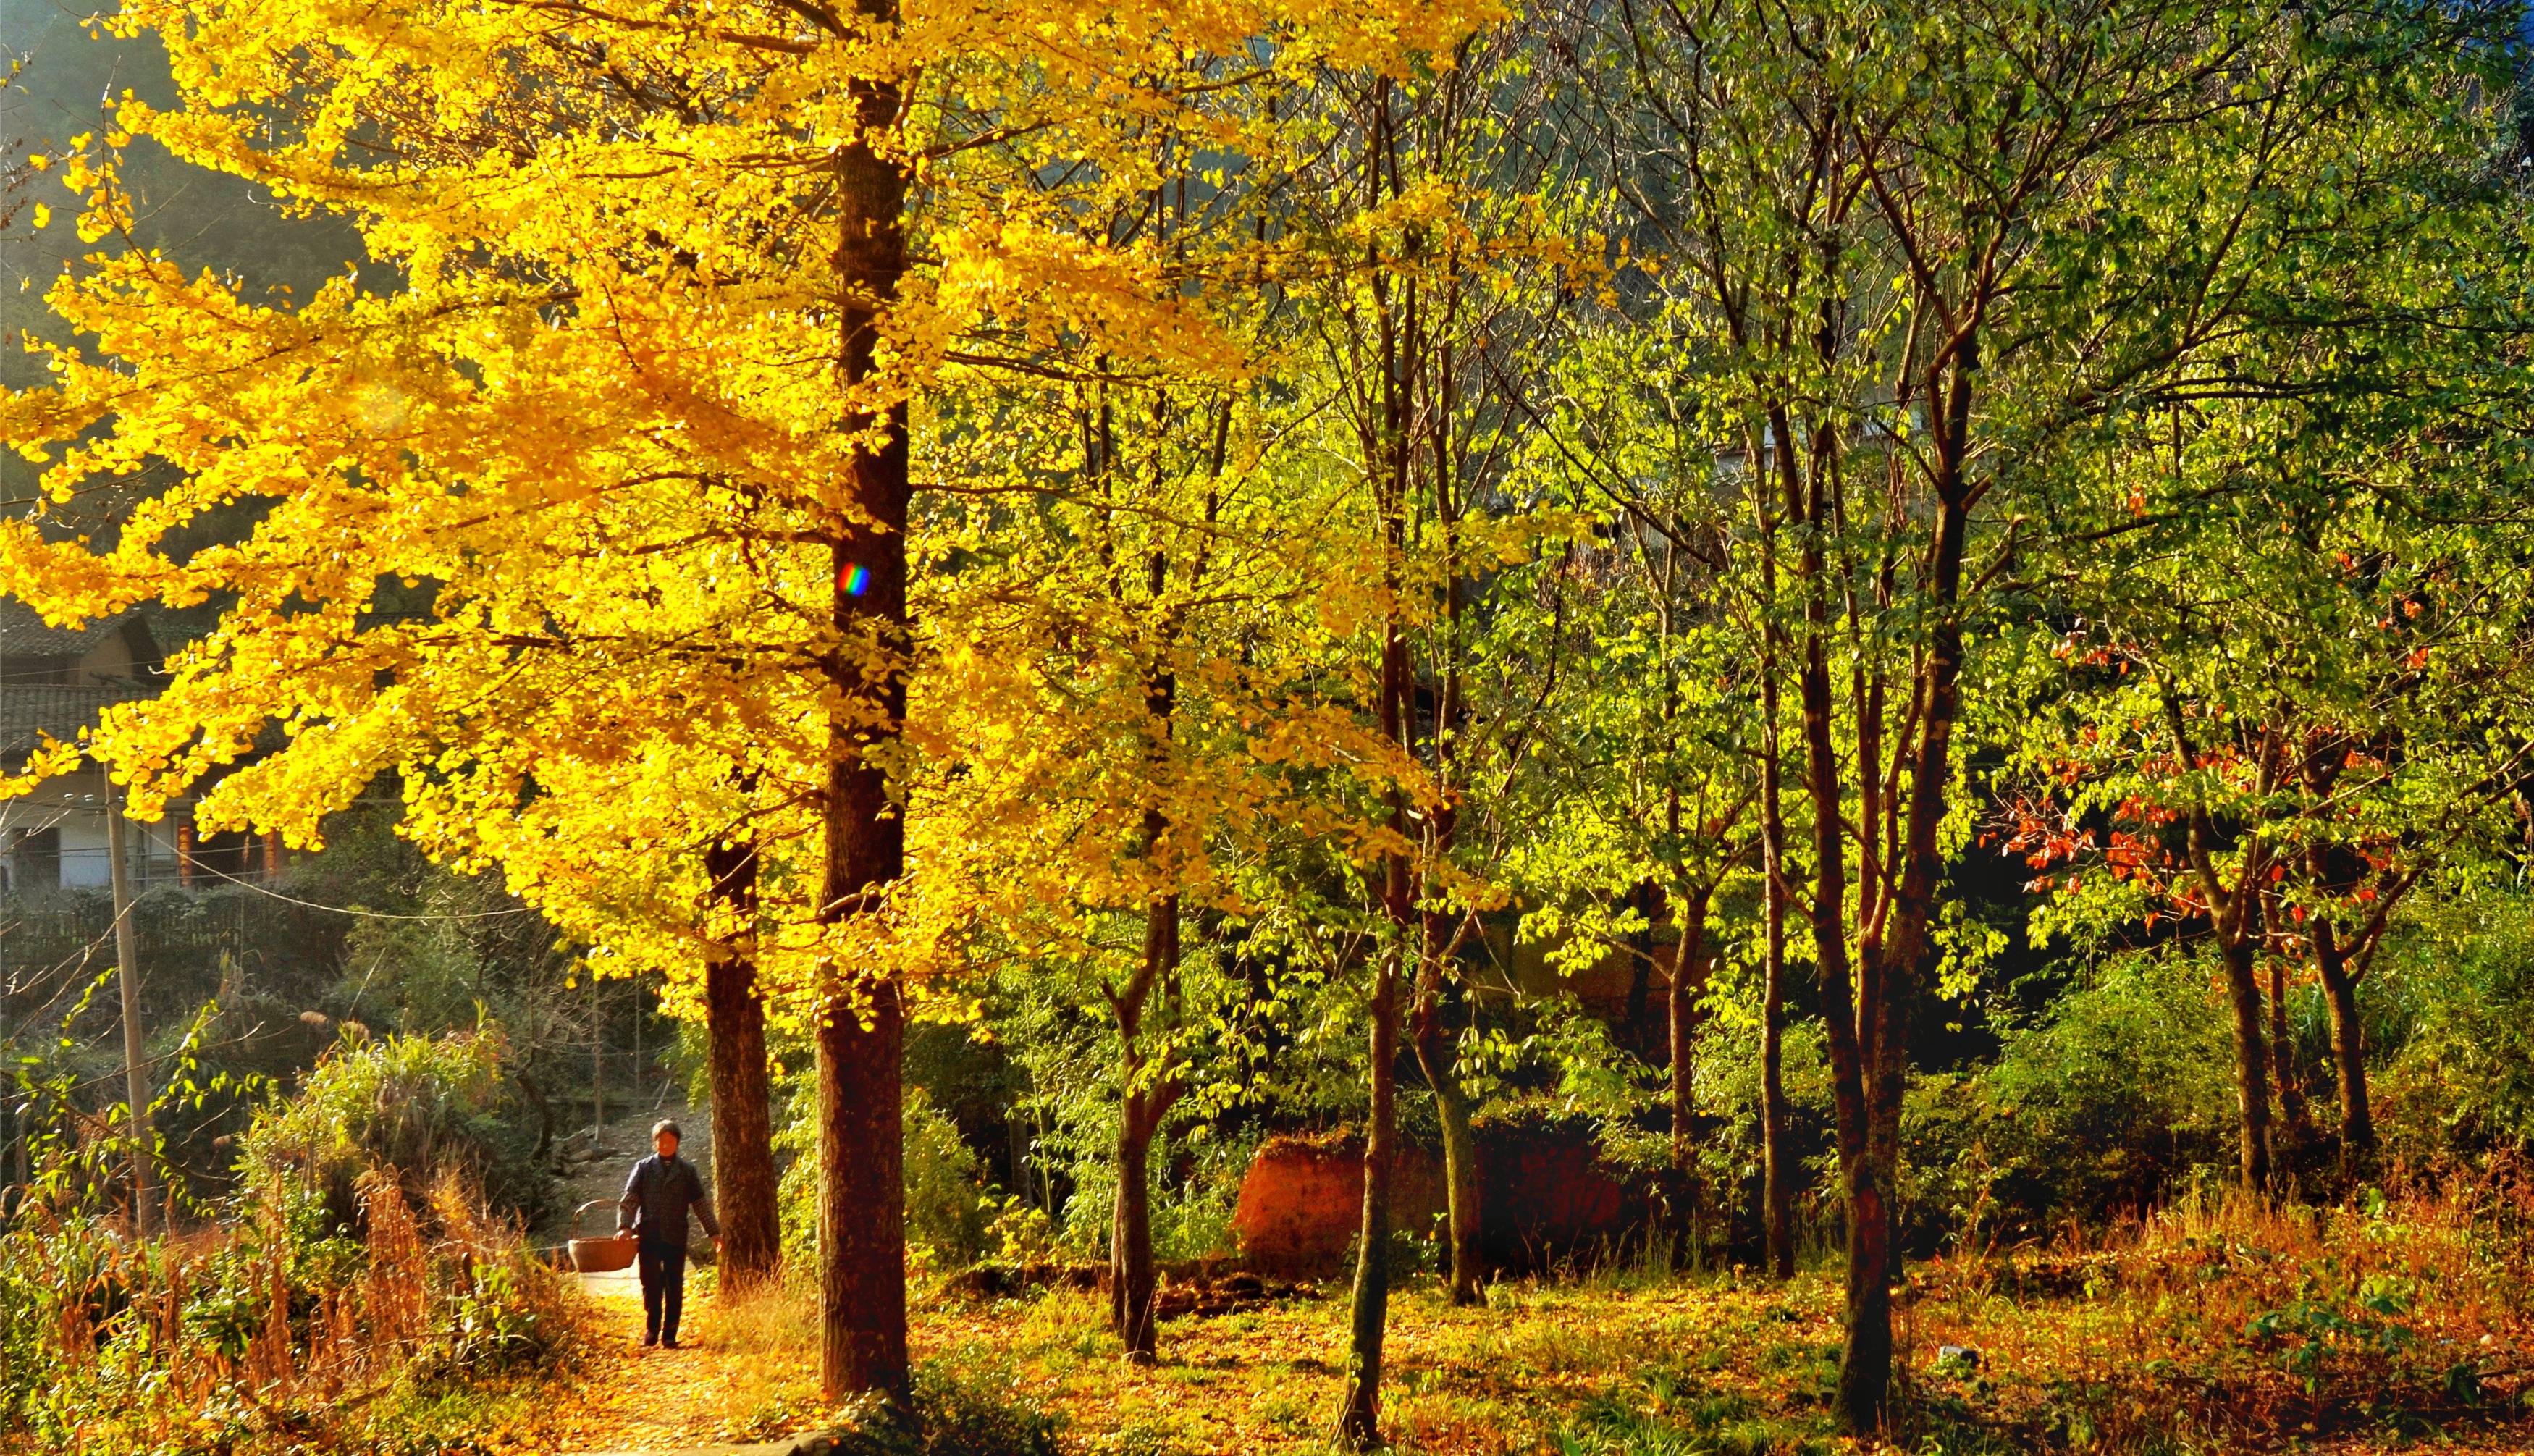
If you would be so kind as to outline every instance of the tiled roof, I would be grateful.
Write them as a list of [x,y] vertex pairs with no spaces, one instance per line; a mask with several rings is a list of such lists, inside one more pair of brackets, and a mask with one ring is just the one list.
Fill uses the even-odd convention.
[[81,629],[64,629],[47,626],[33,608],[14,598],[0,595],[0,655],[50,656],[75,656],[83,654],[109,638],[132,619],[133,614],[126,613],[91,623]]
[[64,742],[75,741],[82,729],[93,726],[103,708],[110,703],[148,696],[142,689],[126,687],[76,687],[42,686],[0,688],[0,761],[13,761],[38,746],[44,733]]

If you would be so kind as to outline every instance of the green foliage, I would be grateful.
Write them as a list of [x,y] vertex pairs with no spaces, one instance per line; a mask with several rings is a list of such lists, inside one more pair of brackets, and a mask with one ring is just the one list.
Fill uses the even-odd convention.
[[86,1456],[144,1450],[218,1453],[266,1447],[276,1430],[326,1431],[350,1446],[377,1436],[388,1446],[406,1407],[475,1381],[550,1368],[577,1351],[583,1325],[561,1274],[534,1256],[507,1224],[484,1215],[448,1164],[425,1211],[434,1229],[427,1241],[395,1179],[373,1174],[357,1186],[367,1229],[356,1237],[304,1180],[258,1185],[212,1212],[218,1221],[176,1241],[134,1243],[68,1180],[43,1180],[48,1196],[20,1210],[0,1237],[0,1437]]
[[[956,1266],[973,1262],[990,1250],[992,1233],[1007,1210],[987,1184],[976,1153],[962,1140],[958,1128],[921,1086],[909,1086],[904,1093],[903,1176],[908,1243],[936,1265]],[[777,1192],[786,1258],[802,1269],[815,1266],[818,1177],[814,1089],[796,1084],[790,1099],[791,1117],[774,1134],[778,1153],[790,1156]],[[807,1084],[807,1076],[787,1080]]]
[[912,1087],[905,1094],[904,1177],[908,1237],[946,1263],[970,1263],[984,1252],[991,1214],[978,1157],[960,1138],[958,1129],[922,1087]]
[[1784,1451],[1800,1456],[1825,1456],[1838,1447],[1831,1432],[1817,1423],[1772,1416],[1741,1391],[1716,1388],[1697,1375],[1659,1369],[1647,1372],[1639,1388],[1599,1393],[1550,1434],[1546,1448],[1561,1456],[1774,1456]]
[[2070,1217],[2091,1223],[2159,1206],[2194,1176],[2222,1168],[2229,1154],[2234,1101],[2222,1008],[2203,961],[2190,955],[2137,955],[2110,962],[2092,983],[2071,990],[2038,1022],[2007,1031],[1996,1062],[1962,1073],[1924,1076],[1912,1091],[1904,1121],[1907,1215],[1921,1231],[1978,1243],[2036,1239]]
[[532,1145],[525,1131],[499,1116],[510,1094],[502,1072],[507,1046],[497,1027],[432,1037],[396,1035],[371,1039],[351,1032],[309,1072],[295,1095],[259,1113],[244,1141],[241,1174],[248,1189],[290,1187],[305,1190],[343,1231],[360,1227],[357,1187],[363,1176],[385,1171],[397,1179],[408,1201],[420,1205],[444,1179],[453,1174],[479,1189],[492,1207],[531,1218],[542,1209],[550,1185],[532,1160]]
[[2375,1089],[2380,1128],[2387,1152],[2397,1163],[2424,1169],[2495,1151],[2534,1149],[2534,904],[2520,890],[2494,888],[2426,909],[2412,932],[2394,942],[2366,992],[2370,1038],[2383,1062]]
[[1059,1424],[1054,1418],[1009,1399],[1003,1387],[983,1376],[928,1365],[917,1369],[911,1422],[881,1397],[874,1397],[852,1413],[834,1447],[840,1456],[1060,1456]]

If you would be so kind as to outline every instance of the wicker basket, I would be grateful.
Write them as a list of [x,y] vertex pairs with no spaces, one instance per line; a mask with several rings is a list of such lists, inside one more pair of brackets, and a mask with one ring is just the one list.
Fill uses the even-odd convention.
[[613,1198],[588,1201],[574,1210],[572,1222],[573,1235],[568,1242],[569,1256],[574,1270],[585,1274],[620,1271],[630,1266],[635,1259],[636,1240],[631,1233],[619,1233],[597,1238],[577,1237],[578,1224],[584,1215],[594,1209],[614,1209],[618,1204]]

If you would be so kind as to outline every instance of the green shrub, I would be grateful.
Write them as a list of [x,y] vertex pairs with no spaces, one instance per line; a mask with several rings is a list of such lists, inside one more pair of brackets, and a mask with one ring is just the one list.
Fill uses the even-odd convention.
[[1058,1424],[1054,1417],[1008,1400],[991,1379],[929,1366],[916,1371],[913,1426],[884,1403],[870,1403],[855,1413],[834,1446],[838,1456],[1059,1456]]
[[2160,1204],[2204,1170],[2221,1169],[2231,1158],[2235,1120],[2231,1049],[2222,1005],[2203,962],[2185,955],[2142,955],[2113,962],[2091,983],[2068,992],[2039,1022],[2008,1031],[1996,1062],[1967,1073],[1927,1075],[1913,1086],[1904,1117],[1904,1207],[1916,1242],[2032,1239],[2072,1217],[2088,1223]]
[[2371,1090],[2383,1146],[2394,1162],[2420,1168],[2502,1149],[2521,1152],[2534,1147],[2534,905],[2516,894],[2490,892],[2425,908],[2386,950],[2361,992],[2371,1049],[2380,1067]]
[[220,1209],[220,1222],[173,1241],[134,1242],[108,1221],[91,1190],[73,1189],[25,1209],[0,1236],[0,1448],[49,1448],[73,1456],[147,1450],[213,1453],[303,1448],[274,1432],[325,1427],[347,1449],[374,1449],[365,1432],[414,1401],[493,1375],[548,1367],[576,1349],[583,1326],[563,1275],[535,1258],[511,1229],[479,1212],[454,1170],[446,1173],[424,1211],[406,1203],[398,1180],[382,1171],[358,1180],[365,1231],[352,1238],[313,1187],[290,1182],[251,1189]]
[[259,1111],[245,1138],[240,1171],[246,1189],[291,1188],[321,1204],[340,1231],[360,1228],[357,1185],[363,1175],[392,1169],[410,1205],[426,1207],[434,1189],[452,1174],[479,1189],[486,1205],[533,1221],[551,1194],[550,1181],[534,1162],[532,1139],[500,1116],[510,1093],[501,1071],[506,1046],[497,1028],[437,1036],[345,1037],[307,1073],[294,1096]]
[[[1003,1208],[985,1184],[976,1155],[923,1088],[910,1086],[904,1092],[903,1169],[907,1241],[940,1265],[962,1265],[976,1261],[987,1250],[990,1228]],[[776,1133],[777,1150],[790,1158],[780,1182],[779,1198],[786,1258],[800,1267],[814,1267],[817,1183],[815,1098],[812,1087],[795,1088],[786,1124]]]

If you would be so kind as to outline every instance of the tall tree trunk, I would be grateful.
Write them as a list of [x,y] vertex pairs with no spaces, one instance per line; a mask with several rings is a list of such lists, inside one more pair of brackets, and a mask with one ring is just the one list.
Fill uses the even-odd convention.
[[719,1289],[736,1294],[769,1283],[779,1270],[780,1252],[777,1183],[771,1139],[770,1078],[766,1048],[764,1008],[755,989],[754,920],[757,899],[757,863],[753,844],[720,840],[706,851],[706,866],[714,894],[739,917],[741,927],[723,955],[707,963],[705,974],[707,1049],[711,1102],[714,1200],[724,1232]]
[[1671,1172],[1675,1188],[1674,1267],[1682,1267],[1690,1254],[1698,1233],[1702,1189],[1697,1166],[1694,1039],[1697,1027],[1697,1002],[1704,993],[1710,964],[1706,936],[1711,889],[1700,887],[1683,892],[1677,944],[1669,972],[1666,1002]]
[[2256,969],[2254,948],[2249,940],[2221,932],[2218,949],[2227,985],[2236,1057],[2236,1076],[2239,1104],[2239,1174],[2245,1186],[2256,1191],[2268,1189],[2272,1177],[2268,1054],[2262,1027],[2262,997]]
[[1447,1298],[1453,1305],[1466,1306],[1484,1304],[1484,1279],[1479,1262],[1478,1237],[1482,1206],[1470,1100],[1457,1078],[1454,1040],[1441,1012],[1445,956],[1437,915],[1428,915],[1420,957],[1412,1025],[1412,1042],[1419,1067],[1434,1095],[1441,1134],[1446,1186],[1449,1257]]
[[[2217,832],[2203,800],[2193,800],[2186,824],[2188,856],[2205,896],[2212,936],[2225,977],[2234,1036],[2239,1115],[2239,1173],[2245,1186],[2259,1193],[2269,1188],[2272,1173],[2268,1054],[2262,1030],[2263,1000],[2256,967],[2258,915],[2263,860],[2256,844],[2248,847],[2234,886],[2230,891],[2213,861]],[[2191,741],[2179,698],[2168,686],[2163,692],[2163,710],[2183,772],[2196,772],[2201,760]],[[2275,755],[2265,740],[2260,754],[2265,789]]]
[[[839,372],[846,398],[844,434],[860,443],[850,468],[851,511],[838,518],[831,558],[833,625],[841,640],[824,665],[836,702],[830,719],[830,765],[823,808],[826,857],[821,920],[838,925],[874,912],[903,870],[903,823],[877,760],[900,734],[907,697],[901,662],[908,625],[906,530],[910,498],[906,405],[855,398],[873,386],[882,310],[896,299],[905,265],[903,174],[870,143],[897,125],[901,99],[895,83],[860,80],[849,91],[863,131],[836,154]],[[821,1384],[829,1400],[876,1390],[903,1404],[910,1395],[904,1278],[902,1003],[894,981],[830,964],[816,1027],[820,1127]],[[895,19],[894,0],[862,0],[862,18],[883,25]]]
[[910,1393],[905,1311],[902,1078],[903,1019],[898,988],[892,980],[875,979],[858,1006],[850,995],[828,999],[816,1030],[820,1174],[819,1226],[822,1387],[832,1400],[876,1391],[903,1403]]
[[1892,1289],[1898,1274],[1896,1227],[1900,1118],[1907,1065],[1906,1036],[1913,1000],[1937,953],[1931,930],[1943,861],[1941,837],[1951,766],[1951,736],[1960,713],[1959,683],[1964,648],[1958,608],[1968,510],[1961,503],[1959,451],[1967,391],[1967,362],[1955,371],[1953,444],[1940,448],[1939,498],[1927,586],[1934,616],[1926,657],[1899,882],[1857,994],[1857,1036],[1867,1122],[1864,1152],[1849,1172],[1848,1339],[1840,1376],[1844,1419],[1857,1431],[1881,1430],[1886,1421],[1893,1355]]
[[[1363,1154],[1363,1198],[1358,1261],[1352,1293],[1350,1370],[1339,1426],[1340,1442],[1360,1451],[1378,1447],[1381,1365],[1390,1279],[1391,1209],[1396,1161],[1396,1064],[1399,1049],[1402,959],[1418,925],[1411,861],[1395,849],[1383,857],[1382,906],[1391,936],[1379,953],[1369,1007],[1368,1058],[1370,1092]],[[1404,748],[1410,741],[1411,688],[1407,645],[1396,614],[1384,622],[1379,711],[1383,735]],[[1382,515],[1394,592],[1404,539],[1403,489],[1393,489]],[[1410,826],[1404,792],[1393,789],[1390,819],[1393,831],[1405,842]],[[1394,400],[1395,430],[1405,406]]]
[[2313,918],[2312,942],[2330,1010],[2336,1079],[2341,1111],[2341,1156],[2344,1174],[2352,1178],[2363,1177],[2374,1160],[2376,1141],[2368,1084],[2362,1025],[2356,999],[2356,981],[2330,919],[2319,915]]
[[1147,1073],[1151,1056],[1141,1035],[1143,1016],[1157,988],[1167,993],[1180,959],[1180,900],[1175,895],[1158,898],[1148,908],[1143,962],[1125,992],[1111,999],[1120,1036],[1122,1100],[1117,1157],[1117,1185],[1113,1223],[1111,1284],[1113,1325],[1122,1337],[1128,1363],[1150,1365],[1157,1360],[1156,1276],[1152,1241],[1150,1194],[1150,1147],[1167,1114],[1181,1090],[1175,1074],[1156,1080]]
[[1780,674],[1782,636],[1777,620],[1777,516],[1763,495],[1758,504],[1762,541],[1763,622],[1762,637],[1761,846],[1763,865],[1763,997],[1761,1077],[1765,1234],[1768,1265],[1776,1279],[1791,1279],[1795,1262],[1793,1216],[1794,1183],[1799,1174],[1791,1149],[1791,1117],[1782,1076],[1786,995],[1785,947],[1788,878],[1782,793],[1783,757]]
[[1341,1441],[1355,1450],[1369,1450],[1378,1446],[1381,1366],[1390,1282],[1389,1262],[1392,1197],[1396,1160],[1395,1129],[1396,1062],[1400,1027],[1398,949],[1390,948],[1382,953],[1371,998],[1368,1040],[1370,1099],[1363,1148],[1363,1193],[1357,1264],[1352,1291],[1350,1370],[1339,1430]]
[[110,890],[113,910],[129,1129],[132,1139],[131,1171],[135,1237],[147,1240],[156,1226],[156,1197],[151,1164],[155,1153],[146,1057],[146,1034],[140,1019],[138,951],[123,799],[108,785],[106,812]]
[[[1111,1250],[1112,1318],[1130,1364],[1156,1363],[1157,1287],[1151,1234],[1150,1146],[1182,1087],[1172,1065],[1158,1078],[1150,1074],[1151,1052],[1142,1034],[1143,1017],[1157,990],[1168,1001],[1176,997],[1181,952],[1181,899],[1176,891],[1148,902],[1142,959],[1124,994],[1108,994],[1119,1035],[1121,1109]],[[1144,694],[1149,737],[1146,749],[1147,770],[1157,788],[1167,780],[1176,683],[1168,655],[1176,624],[1165,625],[1160,645],[1145,672]],[[1143,854],[1167,875],[1177,868],[1161,863],[1170,820],[1157,803],[1147,809],[1142,823]],[[1167,584],[1169,559],[1157,550],[1149,559],[1149,593],[1158,602]]]
[[1871,1111],[1857,990],[1852,983],[1847,936],[1842,796],[1827,647],[1828,602],[1823,540],[1830,522],[1820,481],[1804,482],[1794,457],[1791,420],[1781,408],[1771,413],[1772,460],[1780,476],[1787,518],[1803,523],[1797,574],[1804,590],[1804,628],[1798,684],[1815,854],[1810,920],[1828,1038],[1848,1244],[1845,1348],[1839,1381],[1841,1410],[1852,1426],[1864,1432],[1878,1425],[1890,1360],[1888,1266],[1889,1212],[1869,1160]]

